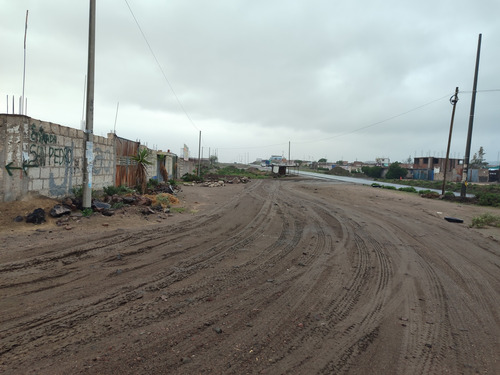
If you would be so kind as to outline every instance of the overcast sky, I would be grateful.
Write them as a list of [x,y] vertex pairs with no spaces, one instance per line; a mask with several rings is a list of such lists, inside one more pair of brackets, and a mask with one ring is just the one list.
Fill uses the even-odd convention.
[[[402,161],[415,156],[445,156],[452,109],[449,99],[458,85],[460,90],[451,148],[451,157],[463,157],[465,152],[478,39],[481,32],[482,42],[471,156],[483,145],[488,161],[497,161],[500,152],[500,0],[438,0],[355,0],[349,1],[317,0],[97,0],[94,134],[105,135],[114,129],[118,102],[116,130],[118,136],[179,154],[183,144],[187,144],[193,157],[197,157],[200,130],[204,157],[216,153],[223,162],[245,162],[280,154],[293,159],[366,161],[381,157]],[[9,94],[9,113],[12,113],[12,94],[18,98],[22,95],[25,18],[29,9],[27,38],[25,95],[28,99],[27,114],[31,117],[79,129],[82,117],[88,46],[89,0],[0,0],[0,112],[6,112]]]

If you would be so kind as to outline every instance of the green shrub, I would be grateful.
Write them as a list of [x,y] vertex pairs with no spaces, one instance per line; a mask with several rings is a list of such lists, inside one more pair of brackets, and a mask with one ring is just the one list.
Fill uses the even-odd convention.
[[187,173],[182,176],[182,180],[186,182],[202,182],[203,180],[204,179],[194,174]]
[[392,186],[386,185],[382,185],[382,188],[392,190],[397,190],[397,189],[396,187],[391,185]]
[[478,204],[484,206],[500,206],[500,194],[486,193],[478,193],[477,192],[476,197],[478,200]]
[[103,188],[104,193],[108,196],[112,196],[113,195],[118,194],[119,188],[112,185],[104,187]]
[[351,174],[349,171],[339,166],[337,166],[332,169],[327,171],[327,175],[328,174],[340,176],[350,176]]
[[434,192],[428,189],[424,190],[421,190],[417,192],[421,195],[424,195],[434,193]]
[[83,196],[83,186],[81,185],[79,186],[75,186],[72,188],[72,192],[75,197],[81,199]]
[[93,209],[91,208],[86,208],[82,210],[82,213],[84,217],[88,217],[92,215],[93,213]]
[[472,227],[476,227],[481,228],[488,226],[500,227],[500,216],[491,214],[492,213],[486,213],[472,219]]
[[415,193],[418,191],[413,187],[402,187],[397,190],[402,191],[408,192]]
[[108,196],[119,195],[129,194],[134,192],[134,190],[124,185],[117,187],[110,185],[111,186],[103,187],[104,194]]
[[124,202],[117,202],[113,204],[112,207],[113,209],[117,209],[122,208],[125,206]]
[[407,169],[404,168],[399,165],[401,164],[397,162],[393,162],[389,167],[386,176],[387,179],[396,179],[405,178],[408,173]]
[[156,179],[150,178],[147,184],[147,186],[149,189],[153,189],[157,187],[159,184],[159,183],[158,179]]
[[362,166],[362,171],[366,176],[374,178],[380,178],[383,168],[378,166],[370,167],[364,166],[363,168]]

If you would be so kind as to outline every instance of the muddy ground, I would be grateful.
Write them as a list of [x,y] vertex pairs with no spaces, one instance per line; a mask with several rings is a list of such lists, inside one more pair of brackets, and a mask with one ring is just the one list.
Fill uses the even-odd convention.
[[[216,188],[186,187],[178,195],[185,212],[145,217],[131,207],[111,217],[76,218],[59,227],[53,219],[39,226],[11,221],[22,210],[33,210],[29,201],[1,206],[0,261],[0,373],[5,374],[475,374],[500,374],[500,229],[470,229],[472,218],[486,211],[500,214],[499,210],[421,198],[415,194],[338,183],[287,177]],[[465,219],[464,224],[445,222],[445,215]]]

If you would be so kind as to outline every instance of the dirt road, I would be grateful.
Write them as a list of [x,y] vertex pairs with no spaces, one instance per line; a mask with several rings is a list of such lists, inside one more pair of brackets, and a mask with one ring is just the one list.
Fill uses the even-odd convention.
[[[470,218],[489,209],[425,199],[414,194],[303,179],[255,180],[248,184],[214,189],[195,187],[189,192],[197,210],[157,223],[125,229],[113,228],[73,231],[30,232],[28,236],[3,232],[0,259],[0,373],[11,374],[467,374],[500,374],[500,256],[499,229],[484,231],[469,228]],[[465,218],[465,224],[445,222],[444,215]]]

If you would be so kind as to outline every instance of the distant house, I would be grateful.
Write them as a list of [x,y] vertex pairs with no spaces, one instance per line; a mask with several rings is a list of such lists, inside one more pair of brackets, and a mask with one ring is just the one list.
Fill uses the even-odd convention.
[[376,165],[379,166],[384,167],[388,167],[391,163],[389,158],[376,158]]
[[[445,158],[426,157],[414,158],[413,170],[412,171],[413,179],[426,180],[442,181],[444,177],[445,164],[446,160]],[[449,159],[446,170],[446,180],[449,181],[459,182],[462,178],[463,168],[463,159]]]
[[490,166],[488,170],[489,178],[488,176],[488,181],[491,182],[499,182],[500,184],[500,166]]
[[269,159],[270,164],[282,164],[286,162],[286,160],[283,156],[277,155],[272,155]]

